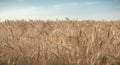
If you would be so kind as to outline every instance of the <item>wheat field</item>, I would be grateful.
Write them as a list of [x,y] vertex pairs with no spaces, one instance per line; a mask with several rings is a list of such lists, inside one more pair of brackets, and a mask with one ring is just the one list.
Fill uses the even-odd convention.
[[120,65],[120,21],[103,21],[85,20],[81,21],[77,20],[58,20],[54,21],[50,20],[45,21],[41,20],[27,20],[29,21],[23,20],[7,20],[3,22],[0,22],[0,65]]

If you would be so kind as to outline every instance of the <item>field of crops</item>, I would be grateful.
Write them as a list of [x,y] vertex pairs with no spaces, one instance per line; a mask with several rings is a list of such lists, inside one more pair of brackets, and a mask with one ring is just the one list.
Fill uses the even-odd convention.
[[0,65],[120,65],[120,21],[101,21],[87,20],[79,21],[75,20],[71,20],[67,19],[69,20],[58,20],[54,21],[48,20],[49,21],[37,20],[31,20],[27,21],[23,20],[17,20],[15,21],[11,20],[7,20],[3,22],[0,22]]

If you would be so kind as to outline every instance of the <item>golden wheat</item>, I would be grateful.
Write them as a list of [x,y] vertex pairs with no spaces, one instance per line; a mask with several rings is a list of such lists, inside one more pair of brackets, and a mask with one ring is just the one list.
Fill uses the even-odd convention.
[[0,65],[120,65],[120,21],[101,21],[87,20],[81,21],[73,20],[69,20],[67,17],[66,20],[58,20],[54,21],[48,20],[47,22],[40,20],[28,20],[30,21],[22,20],[17,20],[15,21],[11,20],[7,20],[3,22],[0,22]]

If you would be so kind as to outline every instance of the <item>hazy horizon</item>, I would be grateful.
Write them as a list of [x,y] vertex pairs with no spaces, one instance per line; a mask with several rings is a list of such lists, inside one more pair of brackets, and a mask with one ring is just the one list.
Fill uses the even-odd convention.
[[0,14],[0,20],[11,19],[44,19],[42,20],[51,19],[65,19],[63,18],[67,17],[71,19],[86,20],[90,19],[93,20],[93,19],[96,20],[120,20],[120,0],[0,0],[0,9],[1,7]]

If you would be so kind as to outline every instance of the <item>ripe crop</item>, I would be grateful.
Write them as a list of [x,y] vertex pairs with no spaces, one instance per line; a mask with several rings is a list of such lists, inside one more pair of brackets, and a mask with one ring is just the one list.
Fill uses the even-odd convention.
[[58,20],[54,21],[48,20],[49,21],[35,20],[28,20],[30,21],[22,20],[18,20],[14,21],[10,20],[7,20],[3,22],[0,22],[0,65],[120,65],[120,21],[102,21],[86,20],[82,21],[72,20],[67,19],[69,20]]

